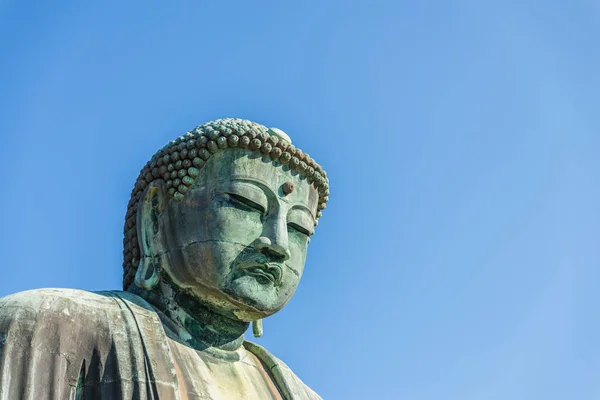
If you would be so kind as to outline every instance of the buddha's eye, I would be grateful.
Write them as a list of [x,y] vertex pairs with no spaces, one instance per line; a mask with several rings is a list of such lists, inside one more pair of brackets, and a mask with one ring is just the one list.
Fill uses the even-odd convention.
[[310,231],[303,227],[295,223],[291,222],[289,223],[288,224],[288,228],[289,228],[302,234],[310,237],[311,235]]
[[265,208],[261,205],[243,196],[233,193],[226,193],[232,201],[231,202],[237,207],[243,209],[247,211],[254,211],[263,214],[266,212]]

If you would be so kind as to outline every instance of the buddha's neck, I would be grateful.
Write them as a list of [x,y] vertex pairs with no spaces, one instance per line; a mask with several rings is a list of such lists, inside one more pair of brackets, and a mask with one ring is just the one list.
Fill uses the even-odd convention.
[[174,288],[172,284],[161,280],[151,292],[141,290],[134,285],[129,290],[146,299],[175,325],[169,327],[188,345],[199,350],[210,348],[215,348],[226,351],[232,351],[241,347],[244,340],[244,334],[250,323],[228,317],[210,309],[196,298]]

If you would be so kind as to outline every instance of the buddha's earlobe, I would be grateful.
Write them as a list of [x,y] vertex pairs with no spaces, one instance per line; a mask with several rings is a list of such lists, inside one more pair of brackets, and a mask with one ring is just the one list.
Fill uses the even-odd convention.
[[254,321],[253,320],[252,325],[253,333],[254,337],[258,338],[263,336],[263,328],[262,319],[259,319]]
[[143,289],[148,290],[152,290],[156,285],[159,281],[161,268],[160,263],[154,256],[150,255],[144,256],[141,259],[136,272],[134,281],[137,286]]
[[148,185],[145,189],[138,205],[137,220],[136,224],[138,229],[139,247],[141,251],[140,262],[136,272],[134,281],[136,286],[146,290],[152,290],[159,283],[162,268],[163,256],[163,248],[161,230],[161,219],[162,213],[165,207],[165,200],[164,189],[162,181],[155,181]]

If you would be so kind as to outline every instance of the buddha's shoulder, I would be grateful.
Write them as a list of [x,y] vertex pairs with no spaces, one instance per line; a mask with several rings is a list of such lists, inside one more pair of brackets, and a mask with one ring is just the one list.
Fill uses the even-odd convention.
[[78,325],[89,325],[101,328],[120,316],[124,309],[134,312],[143,313],[153,313],[152,308],[141,298],[128,292],[114,291],[95,292],[73,289],[60,289],[48,288],[23,291],[0,298],[0,327],[2,322],[12,324],[17,320],[35,322],[37,326],[42,322],[54,322],[59,323],[77,320]]
[[300,379],[291,369],[288,365],[267,350],[265,348],[250,341],[244,341],[244,347],[258,358],[269,368],[272,375],[275,379],[280,387],[284,386],[286,390],[290,392],[288,397],[311,400],[322,400],[322,398]]

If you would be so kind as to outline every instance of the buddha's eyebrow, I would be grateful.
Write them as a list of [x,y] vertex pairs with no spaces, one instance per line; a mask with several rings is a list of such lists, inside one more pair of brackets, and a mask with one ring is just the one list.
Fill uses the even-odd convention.
[[294,205],[290,208],[290,212],[292,210],[301,210],[307,212],[311,217],[314,221],[315,218],[312,211],[311,211],[309,207],[302,203],[299,203]]
[[217,184],[221,184],[229,182],[234,181],[251,184],[262,190],[265,194],[269,194],[274,195],[273,191],[269,188],[268,183],[258,178],[254,177],[247,176],[241,175],[234,175],[227,179],[221,179],[216,182]]
[[[276,193],[270,188],[268,183],[259,178],[251,176],[237,174],[231,176],[227,179],[223,179],[217,180],[217,184],[222,184],[226,182],[237,181],[245,183],[251,184],[262,190],[265,194],[270,195],[276,196]],[[289,209],[300,209],[308,212],[311,218],[315,219],[315,215],[311,210],[309,206],[303,203],[296,203]],[[285,198],[279,198],[289,204],[289,200]]]

